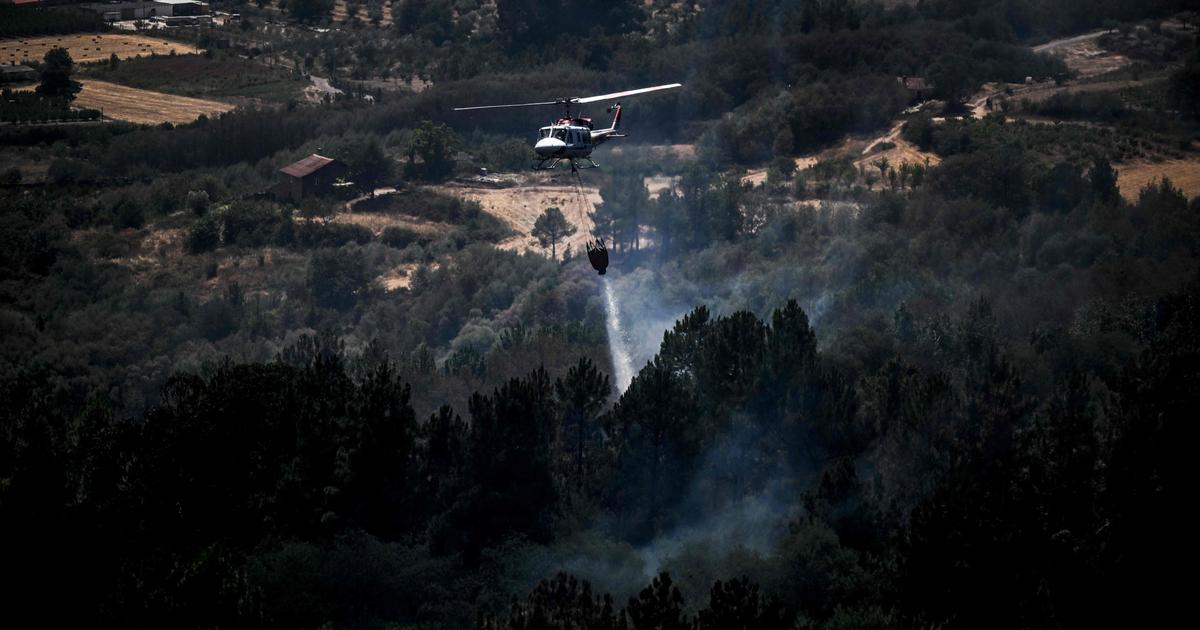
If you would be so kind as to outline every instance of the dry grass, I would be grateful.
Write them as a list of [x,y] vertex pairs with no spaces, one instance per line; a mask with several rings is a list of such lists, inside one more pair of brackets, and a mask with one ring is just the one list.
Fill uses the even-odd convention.
[[1105,74],[1126,66],[1131,63],[1127,57],[1107,51],[1100,46],[1098,40],[1106,31],[1098,31],[1092,33],[1056,40],[1034,47],[1034,51],[1060,57],[1071,71],[1083,78]]
[[341,212],[334,218],[335,222],[360,225],[368,228],[377,237],[382,234],[385,229],[391,227],[398,227],[422,234],[437,235],[444,235],[454,230],[455,226],[445,223],[424,220],[417,217],[399,214],[389,214],[374,212]]
[[1115,165],[1118,172],[1118,182],[1123,196],[1130,201],[1135,201],[1139,193],[1146,185],[1166,177],[1190,199],[1200,196],[1200,158],[1195,157],[1190,159],[1165,161],[1157,163],[1139,162]]
[[114,53],[121,59],[157,54],[166,55],[172,52],[179,54],[195,54],[201,51],[193,45],[136,34],[104,33],[94,34],[58,35],[0,40],[0,63],[20,63],[26,61],[41,61],[49,50],[56,47],[67,48],[73,60],[78,63],[105,61]]
[[377,278],[377,282],[387,291],[395,291],[401,289],[405,289],[411,287],[412,275],[417,267],[416,263],[402,263]]
[[648,176],[643,178],[643,184],[646,188],[651,199],[655,199],[662,193],[668,190],[675,190],[680,180],[680,176],[655,175],[657,176]]
[[602,199],[597,187],[584,186],[585,197],[582,201],[573,186],[554,183],[533,183],[528,185],[504,189],[475,188],[450,185],[433,187],[439,192],[477,201],[481,204],[482,209],[505,222],[517,235],[503,241],[496,246],[506,249],[534,251],[544,253],[549,251],[537,245],[530,233],[537,218],[547,207],[556,206],[560,208],[569,222],[578,228],[576,234],[558,246],[559,254],[569,241],[574,251],[582,251],[586,241],[590,239],[594,224],[589,214]]
[[865,156],[855,161],[855,166],[870,171],[877,170],[873,163],[886,158],[891,168],[899,168],[905,161],[911,164],[935,166],[940,163],[941,158],[935,154],[924,152],[898,136],[890,140],[894,147]]
[[[344,0],[335,0],[334,6],[331,16],[333,21],[343,23],[350,20],[348,3]],[[379,26],[384,27],[392,26],[393,21],[391,4],[390,0],[384,0],[382,15]],[[358,7],[358,11],[355,17],[358,21],[364,24],[370,24],[371,22],[367,4],[363,3]]]
[[627,151],[643,154],[653,159],[676,159],[682,161],[691,161],[696,159],[697,153],[695,144],[649,145],[629,145],[617,141],[610,150],[613,155],[618,156]]
[[211,117],[233,109],[234,105],[217,101],[172,95],[95,80],[81,80],[83,88],[74,102],[76,107],[101,109],[106,117],[141,124],[156,124],[166,122],[181,124],[192,122],[202,114]]
[[[768,168],[749,169],[746,174],[742,179],[742,182],[755,186],[762,185],[767,181]],[[816,164],[819,159],[817,156],[802,156],[795,159],[796,170],[799,171],[809,168]]]

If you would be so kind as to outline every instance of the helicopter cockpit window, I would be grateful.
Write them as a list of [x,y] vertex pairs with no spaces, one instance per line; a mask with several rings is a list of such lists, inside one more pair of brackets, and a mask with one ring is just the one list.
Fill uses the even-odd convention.
[[539,139],[547,138],[550,134],[550,128],[541,128],[539,131]]
[[558,128],[554,130],[554,137],[559,140],[566,141],[566,128]]

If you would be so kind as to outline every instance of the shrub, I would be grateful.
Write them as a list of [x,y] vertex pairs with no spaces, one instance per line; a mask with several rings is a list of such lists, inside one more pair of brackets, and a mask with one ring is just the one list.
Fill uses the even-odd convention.
[[339,248],[326,248],[315,251],[309,264],[308,284],[315,302],[319,305],[345,311],[354,306],[358,297],[367,285],[366,265],[361,249],[356,246],[349,245]]
[[219,227],[216,220],[211,217],[203,217],[191,225],[185,239],[185,247],[188,252],[195,254],[213,250],[220,244],[220,236]]
[[319,248],[338,247],[352,243],[364,245],[370,242],[373,237],[372,232],[364,226],[346,223],[327,223],[301,222],[296,225],[296,240],[302,247],[311,248]]
[[418,232],[405,228],[392,226],[385,229],[379,240],[387,246],[402,250],[412,244],[421,244],[426,243],[430,240]]
[[204,190],[194,190],[188,192],[186,198],[186,205],[189,210],[198,217],[204,215],[208,212],[210,203],[209,193]]

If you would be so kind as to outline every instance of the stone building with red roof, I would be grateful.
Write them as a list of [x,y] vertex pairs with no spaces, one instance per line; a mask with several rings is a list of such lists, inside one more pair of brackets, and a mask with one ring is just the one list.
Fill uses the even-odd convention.
[[272,189],[272,194],[279,199],[300,203],[305,197],[330,193],[336,181],[347,177],[348,167],[339,160],[315,154],[313,154],[278,170],[281,176],[280,180]]

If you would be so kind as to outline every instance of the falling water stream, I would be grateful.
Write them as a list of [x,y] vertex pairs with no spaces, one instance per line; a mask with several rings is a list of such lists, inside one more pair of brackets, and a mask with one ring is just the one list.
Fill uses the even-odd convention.
[[614,383],[618,391],[623,393],[632,381],[633,375],[633,368],[626,337],[621,323],[619,311],[614,291],[609,277],[605,276],[603,280],[606,309],[606,325],[611,357],[613,362]]

